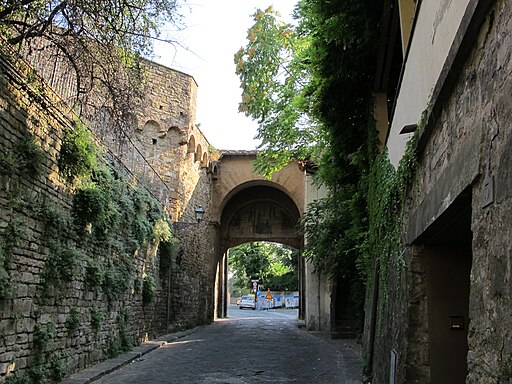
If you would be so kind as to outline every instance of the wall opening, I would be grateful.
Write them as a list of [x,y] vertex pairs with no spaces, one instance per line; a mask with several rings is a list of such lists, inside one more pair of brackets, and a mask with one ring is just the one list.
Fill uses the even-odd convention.
[[430,383],[443,384],[464,383],[467,373],[467,365],[469,313],[470,275],[472,263],[471,199],[471,189],[462,193],[422,237],[427,300],[427,316],[429,336],[428,344],[429,348],[430,376]]
[[[219,237],[219,251],[217,255],[217,275],[221,276],[223,272],[219,272],[219,267],[226,262],[225,271],[222,275],[227,279],[227,258],[228,252],[230,263],[236,258],[232,255],[233,250],[240,247],[245,251],[252,253],[256,261],[256,250],[272,248],[269,244],[280,244],[276,249],[280,250],[293,248],[297,251],[296,268],[293,272],[298,274],[296,278],[300,280],[300,274],[302,270],[301,257],[299,257],[303,239],[297,227],[300,213],[292,199],[283,191],[275,187],[269,182],[258,180],[255,184],[249,183],[228,197],[220,218]],[[278,287],[277,280],[268,280],[268,276],[260,276],[265,290],[269,288],[274,289]],[[225,316],[227,312],[222,313],[218,311],[223,308],[221,291],[217,296],[217,310],[218,316]],[[302,297],[300,285],[294,284],[298,289],[297,300]],[[246,283],[255,278],[253,274],[249,272]],[[222,289],[223,285],[216,282],[216,290]],[[251,287],[247,286],[248,291],[242,293],[250,293]],[[219,278],[215,277],[215,281],[223,281]],[[242,295],[240,290],[236,295]],[[224,303],[228,300],[224,299]]]
[[341,276],[339,276],[333,280],[331,295],[331,337],[335,339],[347,339],[356,338],[362,328],[361,319],[356,316],[357,314],[361,312],[354,300],[353,292],[354,292],[353,282]]
[[[231,248],[228,252],[227,271],[228,303],[240,305],[239,300],[245,296],[254,296],[254,307],[250,307],[251,303],[242,303],[242,307],[253,309],[298,308],[299,302],[299,265],[300,251],[295,248],[278,243],[263,241],[245,243]],[[266,297],[270,289],[272,298]],[[221,260],[219,267],[225,261]]]

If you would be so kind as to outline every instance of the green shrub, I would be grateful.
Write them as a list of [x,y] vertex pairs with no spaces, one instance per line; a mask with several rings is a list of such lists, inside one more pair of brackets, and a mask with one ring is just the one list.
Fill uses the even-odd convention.
[[65,177],[69,182],[73,182],[76,178],[83,179],[87,179],[90,175],[97,162],[97,148],[92,138],[91,132],[81,122],[76,121],[73,127],[66,130],[63,135],[59,159],[58,160],[59,171],[61,175]]
[[69,368],[67,356],[66,357],[63,353],[61,355],[53,357],[50,366],[51,372],[52,379],[58,382],[62,380],[68,373],[69,372]]
[[83,228],[90,223],[94,226],[100,226],[104,221],[106,213],[108,201],[104,191],[94,183],[90,183],[78,189],[73,199],[72,212],[73,221],[78,227]]
[[104,272],[103,267],[98,261],[88,258],[86,262],[85,271],[85,284],[88,289],[92,291],[98,290],[102,286],[104,278]]
[[172,237],[172,232],[168,222],[161,218],[155,222],[153,230],[153,236],[155,240],[160,241],[171,241]]

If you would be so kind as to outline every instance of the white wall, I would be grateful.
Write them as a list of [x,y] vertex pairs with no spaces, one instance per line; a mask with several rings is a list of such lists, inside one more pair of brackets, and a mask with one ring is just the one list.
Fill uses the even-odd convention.
[[413,35],[409,53],[406,58],[405,69],[400,89],[387,143],[391,163],[396,167],[404,153],[409,134],[399,136],[399,132],[405,125],[418,123],[422,113],[426,108],[432,91],[438,79],[460,23],[470,0],[423,0],[421,4]]

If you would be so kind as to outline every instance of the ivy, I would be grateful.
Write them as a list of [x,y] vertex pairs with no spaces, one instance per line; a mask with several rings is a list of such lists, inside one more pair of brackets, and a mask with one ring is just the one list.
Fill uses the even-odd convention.
[[389,160],[387,151],[375,156],[370,169],[368,196],[369,218],[369,227],[365,244],[365,252],[358,261],[358,265],[364,276],[368,286],[373,285],[373,271],[377,264],[379,272],[379,286],[380,296],[379,305],[381,309],[387,304],[389,293],[389,275],[391,266],[400,271],[405,265],[402,235],[404,228],[403,218],[407,205],[407,197],[412,187],[418,166],[417,157],[415,152],[419,134],[426,123],[431,107],[427,107],[424,111],[418,124],[418,128],[408,142],[405,151],[396,170],[392,165]]

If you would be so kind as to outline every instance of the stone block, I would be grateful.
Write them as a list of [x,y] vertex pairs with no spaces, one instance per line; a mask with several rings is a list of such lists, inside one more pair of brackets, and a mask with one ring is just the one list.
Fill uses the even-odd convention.
[[7,352],[1,355],[0,356],[0,363],[12,362],[14,358],[14,352]]

